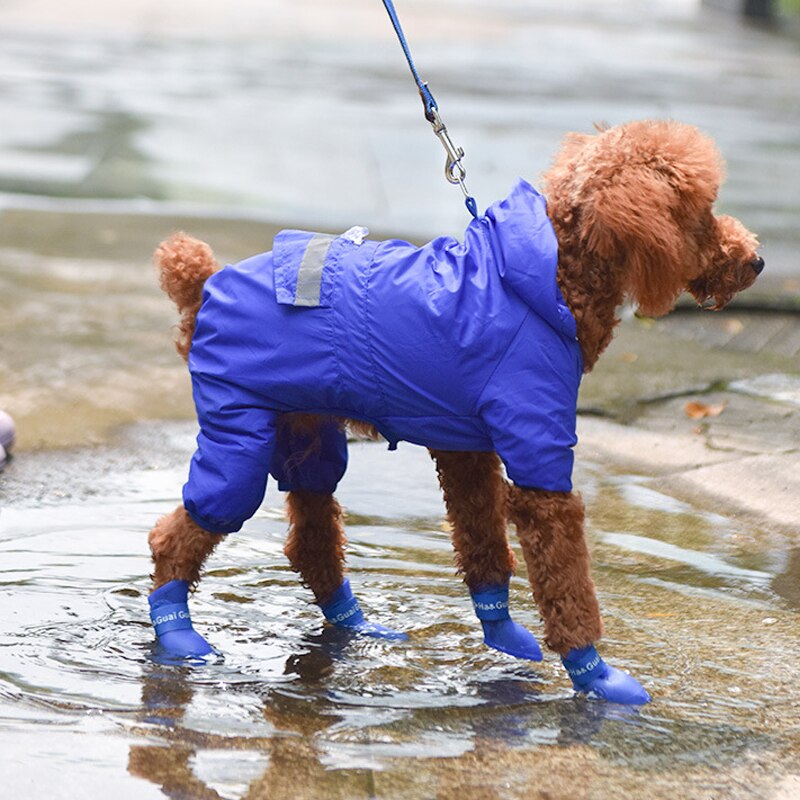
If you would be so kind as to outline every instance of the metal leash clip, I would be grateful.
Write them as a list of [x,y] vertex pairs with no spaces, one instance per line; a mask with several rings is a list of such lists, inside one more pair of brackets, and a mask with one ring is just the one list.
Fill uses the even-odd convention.
[[452,184],[459,184],[463,186],[466,175],[466,170],[461,161],[465,154],[463,148],[457,146],[453,143],[443,122],[436,108],[432,108],[425,116],[431,124],[435,134],[443,146],[447,154],[445,166],[445,179]]
[[425,117],[431,123],[433,131],[445,149],[447,156],[445,166],[445,178],[450,184],[459,185],[465,198],[465,204],[474,218],[478,219],[478,214],[476,201],[469,193],[465,184],[466,170],[461,161],[465,154],[463,148],[457,146],[453,143],[441,118],[434,100],[427,90],[427,83],[421,83],[420,94],[425,110]]

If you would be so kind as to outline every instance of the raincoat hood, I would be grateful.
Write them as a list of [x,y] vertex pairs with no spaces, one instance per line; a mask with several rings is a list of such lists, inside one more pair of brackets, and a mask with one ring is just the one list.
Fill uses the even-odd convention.
[[486,225],[493,244],[498,270],[505,284],[513,289],[528,306],[556,330],[571,338],[576,337],[576,323],[557,285],[558,244],[554,230],[546,211],[546,199],[521,177],[506,198],[492,205],[486,210],[484,218],[471,223]]

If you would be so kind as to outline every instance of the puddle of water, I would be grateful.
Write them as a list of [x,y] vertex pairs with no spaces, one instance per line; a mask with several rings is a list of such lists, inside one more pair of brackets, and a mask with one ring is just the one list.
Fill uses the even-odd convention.
[[[422,448],[404,447],[392,455],[376,444],[357,444],[339,496],[348,510],[351,576],[371,619],[409,631],[405,644],[350,638],[326,626],[281,554],[286,527],[277,492],[251,522],[217,551],[192,605],[196,624],[225,655],[224,660],[201,668],[163,666],[153,661],[152,633],[146,620],[147,560],[145,535],[155,518],[175,506],[191,442],[191,425],[144,427],[121,441],[133,469],[125,472],[111,449],[27,456],[12,463],[2,480],[14,501],[0,513],[0,713],[17,769],[11,785],[24,787],[33,735],[63,773],[90,786],[121,786],[121,796],[158,797],[157,786],[171,797],[266,797],[285,789],[293,797],[448,797],[466,774],[499,787],[497,797],[528,797],[522,787],[502,787],[498,763],[517,775],[554,770],[565,753],[578,760],[608,788],[640,785],[657,798],[679,789],[689,798],[697,781],[722,768],[732,775],[782,760],[797,745],[795,649],[800,619],[769,585],[782,575],[738,566],[732,544],[721,546],[723,519],[671,501],[634,477],[606,478],[589,464],[578,477],[589,490],[597,580],[606,617],[605,655],[643,680],[656,702],[640,711],[575,700],[553,655],[537,666],[485,650],[465,592],[455,577],[432,463]],[[54,461],[56,471],[68,464],[77,476],[68,497],[44,497],[27,476],[38,471],[37,459]],[[516,618],[536,631],[540,628],[521,573],[511,585]],[[41,785],[58,786],[57,773],[44,771]],[[739,791],[733,782],[727,797],[762,796]],[[653,535],[658,523],[669,533],[665,540]],[[796,574],[796,551],[786,574]]]

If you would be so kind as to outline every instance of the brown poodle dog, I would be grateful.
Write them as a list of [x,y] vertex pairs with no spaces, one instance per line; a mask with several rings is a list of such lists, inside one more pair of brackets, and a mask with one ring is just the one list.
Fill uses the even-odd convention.
[[[214,476],[205,495],[199,490],[183,494],[186,503],[158,522],[149,539],[154,563],[152,613],[161,645],[178,656],[202,655],[212,649],[191,627],[185,591],[198,583],[204,561],[224,536],[254,512],[263,495],[268,470],[288,492],[289,534],[285,554],[331,622],[366,634],[391,637],[393,632],[366,622],[345,578],[345,538],[341,509],[331,492],[345,466],[333,467],[334,477],[320,484],[291,478],[289,461],[319,463],[342,448],[342,418],[352,418],[358,430],[428,445],[435,462],[447,509],[458,570],[470,591],[489,646],[534,661],[542,657],[532,635],[508,618],[507,585],[516,563],[506,537],[508,520],[516,526],[547,645],[561,656],[576,690],[617,702],[642,703],[650,698],[633,678],[605,664],[593,646],[603,632],[584,534],[584,505],[569,483],[569,449],[574,442],[575,397],[581,369],[589,372],[613,336],[619,305],[630,299],[644,315],[664,315],[686,291],[704,308],[720,309],[754,282],[763,267],[755,236],[735,219],[712,213],[724,168],[714,143],[693,127],[669,121],[643,121],[599,130],[595,135],[569,134],[543,182],[547,200],[536,234],[553,239],[552,272],[540,280],[565,326],[555,336],[578,378],[563,379],[570,399],[554,460],[539,459],[534,442],[519,460],[522,433],[514,430],[514,413],[484,420],[490,445],[442,447],[440,438],[423,430],[403,434],[359,404],[282,401],[294,391],[280,356],[284,344],[304,335],[301,350],[315,335],[295,332],[293,321],[351,306],[326,284],[332,271],[342,281],[347,260],[331,265],[328,255],[344,237],[354,253],[379,253],[350,232],[330,243],[331,237],[305,235],[284,302],[278,239],[272,256],[252,259],[219,272],[207,245],[179,234],[161,245],[157,253],[162,285],[182,313],[177,348],[192,370],[201,429],[193,470]],[[258,350],[243,331],[242,296],[230,289],[221,301],[201,292],[207,278],[238,270],[257,284],[260,267],[275,261],[275,277],[267,279],[272,304],[286,302],[271,344]],[[223,346],[226,337],[243,337],[247,360],[235,367],[247,373],[269,372],[279,386],[275,400],[250,386],[226,387],[231,366],[221,354],[209,369],[196,353]],[[521,196],[495,205],[473,225],[512,226],[524,242],[530,206],[544,200],[525,183]],[[497,370],[512,376],[495,403],[533,371],[525,361],[535,342],[531,339],[485,358],[496,359]],[[236,523],[211,523],[214,494],[236,496],[246,480],[255,486]],[[237,447],[236,436],[252,435],[257,428],[261,449],[237,470],[217,460],[215,447]],[[374,387],[388,413],[403,414],[397,394],[385,383]],[[496,280],[512,282],[510,309],[526,299],[506,262]],[[548,258],[547,252],[519,258],[523,271]],[[276,472],[273,439],[290,455]],[[440,263],[426,260],[427,270],[446,282]],[[547,384],[540,384],[537,403],[550,403]],[[389,268],[385,265],[365,278],[377,282]],[[537,472],[519,464],[527,459],[545,465]],[[384,313],[404,314],[401,299]],[[309,365],[324,385],[326,368]],[[484,284],[485,306],[497,302]],[[432,338],[431,348],[447,348],[448,342]],[[260,404],[259,417],[239,417]],[[527,207],[521,218],[515,216],[514,202]],[[394,277],[398,294],[409,283]],[[401,373],[400,365],[377,365]],[[420,314],[435,313],[424,304]]]

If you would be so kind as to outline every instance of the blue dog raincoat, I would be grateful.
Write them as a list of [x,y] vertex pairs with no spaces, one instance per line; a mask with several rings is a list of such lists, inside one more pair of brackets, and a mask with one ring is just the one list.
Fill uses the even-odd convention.
[[185,509],[202,528],[215,532],[237,531],[261,504],[269,471],[282,489],[332,492],[346,469],[346,436],[333,418],[323,428],[320,448],[309,450],[309,442],[278,424],[279,414],[298,411],[364,420],[373,423],[393,448],[402,440],[437,449],[456,451],[497,451],[516,485],[555,491],[571,491],[576,402],[583,364],[573,318],[556,284],[557,239],[546,213],[545,199],[521,179],[507,198],[489,207],[484,217],[470,222],[462,242],[442,236],[421,247],[395,240],[379,242],[346,235],[338,237],[288,230],[277,234],[272,250],[218,271],[206,283],[189,359],[200,431],[184,494]]

